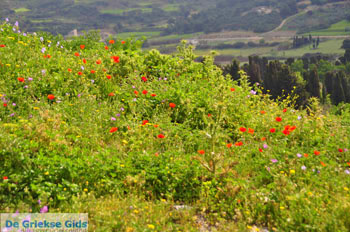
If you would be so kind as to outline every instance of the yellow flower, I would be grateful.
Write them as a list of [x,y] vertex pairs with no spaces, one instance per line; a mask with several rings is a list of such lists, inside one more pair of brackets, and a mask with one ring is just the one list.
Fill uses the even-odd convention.
[[86,188],[84,188],[84,192],[87,192],[89,190]]
[[39,110],[39,107],[35,107],[32,109],[36,110]]
[[345,191],[349,191],[349,188],[345,187],[344,188]]
[[290,170],[290,174],[295,174],[295,170],[291,169],[293,170]]
[[127,227],[126,230],[126,232],[133,232],[135,230],[131,227]]
[[65,188],[62,190],[66,191],[68,189]]
[[136,208],[133,212],[136,214],[140,213],[139,212]]
[[45,175],[49,175],[49,174],[48,170],[46,173],[45,171]]
[[155,229],[155,226],[151,224],[149,224],[146,226],[150,229]]
[[280,205],[280,209],[283,210],[286,208],[282,206],[281,207]]

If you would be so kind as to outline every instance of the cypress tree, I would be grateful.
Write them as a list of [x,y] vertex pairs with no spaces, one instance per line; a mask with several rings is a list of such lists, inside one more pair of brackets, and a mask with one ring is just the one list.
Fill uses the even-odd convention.
[[307,85],[306,87],[308,92],[309,92],[312,97],[315,97],[320,98],[320,82],[318,74],[316,69],[314,69],[310,71],[308,76]]
[[332,96],[333,90],[333,86],[334,72],[327,72],[325,76],[325,86],[327,94],[331,94]]
[[339,73],[339,71],[335,76],[333,84],[332,99],[334,104],[337,105],[341,102],[345,102],[346,101],[344,92],[342,84],[341,77]]

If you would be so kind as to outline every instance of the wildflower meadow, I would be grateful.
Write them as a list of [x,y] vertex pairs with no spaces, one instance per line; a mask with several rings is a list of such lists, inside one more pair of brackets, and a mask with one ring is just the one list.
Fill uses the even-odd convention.
[[89,213],[90,231],[322,231],[350,231],[350,105],[326,108],[315,99],[304,109],[295,109],[295,97],[288,97],[283,100],[271,100],[259,85],[248,85],[246,72],[240,71],[240,80],[234,81],[228,76],[223,76],[220,68],[213,64],[213,56],[206,56],[202,62],[196,62],[192,48],[185,41],[180,44],[176,55],[164,55],[156,50],[141,51],[142,41],[133,39],[123,41],[112,38],[102,42],[94,32],[68,40],[45,33],[28,33],[21,31],[20,25],[7,21],[0,25],[0,212]]

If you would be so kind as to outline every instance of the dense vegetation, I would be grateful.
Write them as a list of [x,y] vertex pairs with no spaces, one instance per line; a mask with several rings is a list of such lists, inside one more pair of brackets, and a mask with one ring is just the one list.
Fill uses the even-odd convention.
[[[197,231],[202,228],[223,231],[238,231],[264,229],[283,231],[347,231],[350,226],[350,178],[349,161],[350,105],[330,106],[325,112],[316,98],[310,99],[307,110],[294,110],[296,94],[276,102],[257,84],[250,86],[247,75],[241,71],[236,82],[229,75],[223,76],[220,68],[213,64],[213,57],[206,56],[201,64],[194,61],[195,57],[191,48],[182,43],[174,56],[160,54],[157,50],[141,51],[139,41],[110,39],[104,43],[93,33],[69,41],[47,34],[26,34],[7,24],[2,24],[0,31],[0,95],[2,103],[0,112],[0,211],[5,212],[44,212],[89,212],[92,231]],[[289,82],[288,68],[278,70],[278,76]],[[272,62],[271,68],[282,66]]]
[[[249,80],[252,85],[257,83],[263,86],[265,90],[264,92],[269,94],[276,99],[279,98],[285,98],[290,96],[297,95],[296,106],[307,106],[309,98],[316,97],[323,103],[327,102],[335,104],[344,103],[350,103],[350,49],[346,49],[345,54],[335,61],[330,61],[328,57],[316,54],[310,57],[305,56],[299,59],[289,58],[283,63],[279,61],[270,61],[265,57],[261,58],[256,56],[249,57],[249,63],[244,65],[242,69],[246,71],[249,76]],[[223,67],[223,72],[229,74],[236,80],[240,78],[239,72],[241,68],[238,61],[233,60],[232,64]],[[344,40],[343,46],[347,46],[348,40]]]

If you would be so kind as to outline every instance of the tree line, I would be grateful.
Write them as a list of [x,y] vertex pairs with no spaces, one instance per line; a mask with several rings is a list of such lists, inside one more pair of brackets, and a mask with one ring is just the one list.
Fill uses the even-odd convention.
[[233,60],[231,64],[222,67],[224,75],[229,74],[235,80],[239,80],[239,70],[244,70],[248,74],[251,85],[258,83],[263,87],[263,92],[270,94],[273,99],[281,98],[283,99],[289,96],[297,96],[295,103],[297,107],[306,106],[310,97],[314,97],[319,98],[321,102],[325,103],[329,101],[337,106],[340,102],[350,103],[350,49],[346,49],[345,54],[335,62],[327,60],[327,57],[320,55],[309,57],[303,57],[299,59],[290,58],[283,62],[275,60],[269,61],[266,57],[250,56],[248,64],[241,66],[237,60]]

